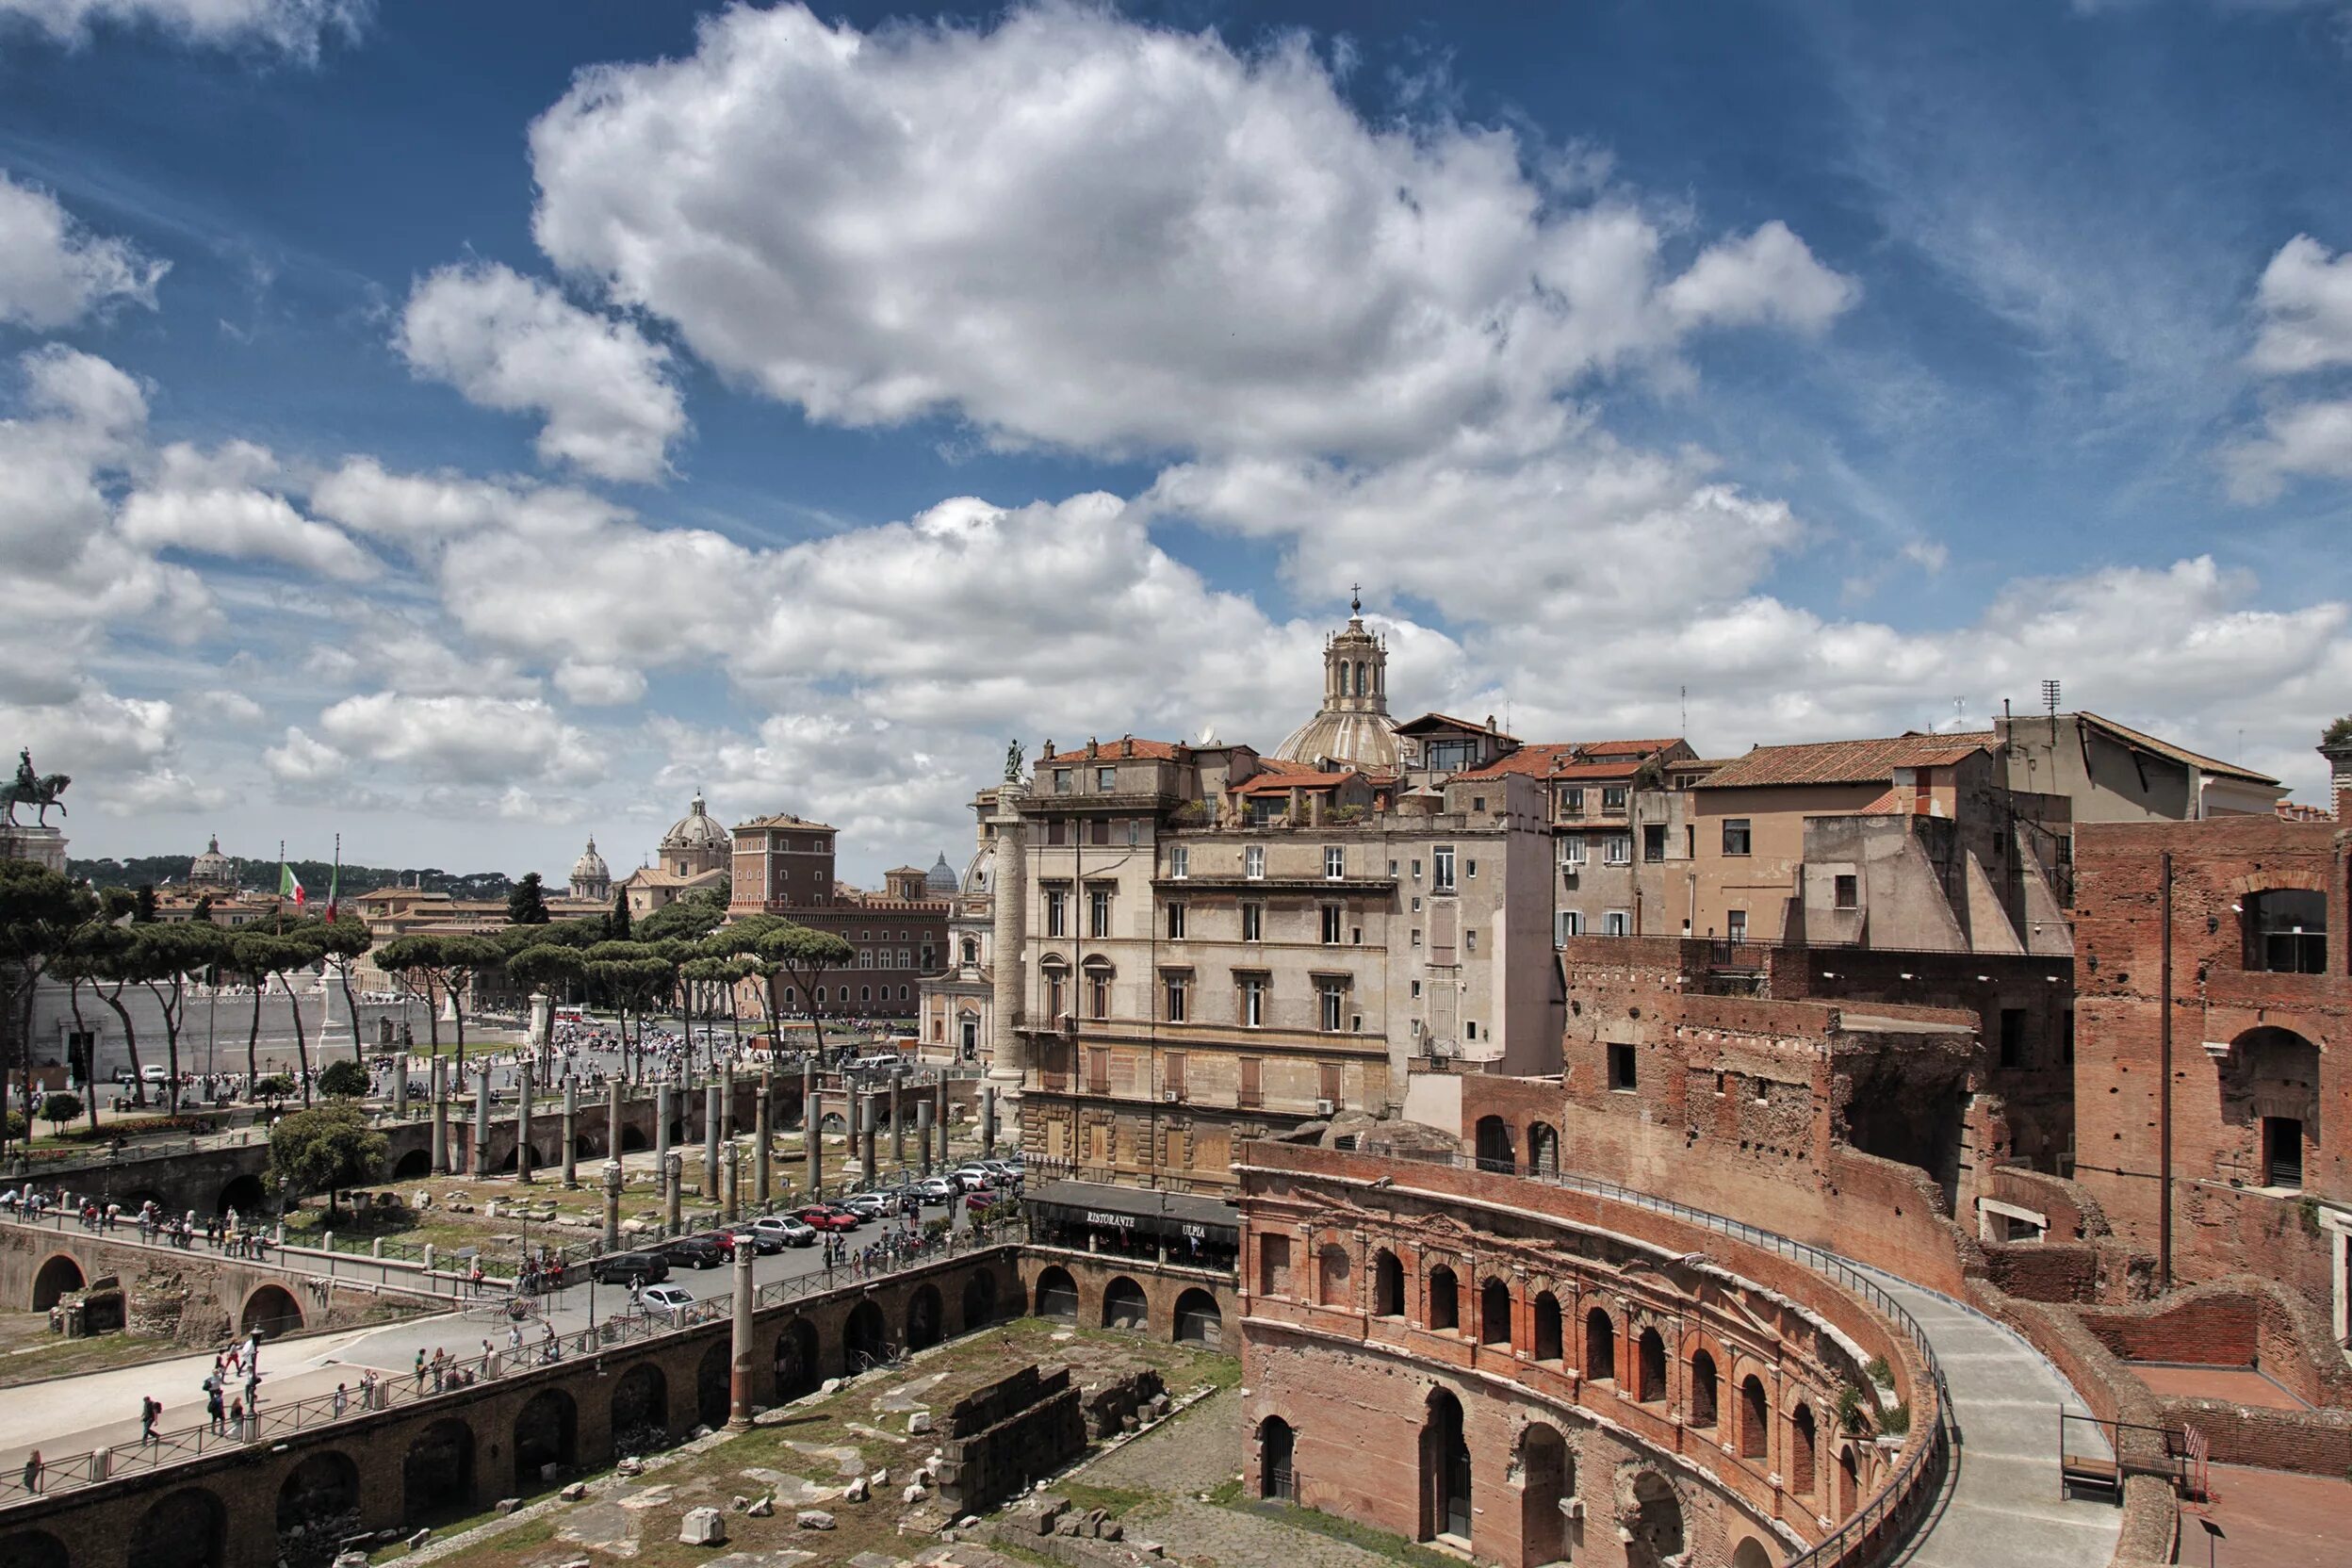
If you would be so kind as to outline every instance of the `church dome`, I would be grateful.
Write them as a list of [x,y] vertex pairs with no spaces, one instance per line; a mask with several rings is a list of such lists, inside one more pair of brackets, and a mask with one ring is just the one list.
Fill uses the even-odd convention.
[[941,852],[936,858],[934,865],[925,875],[925,892],[934,897],[953,897],[959,891],[958,878]]
[[575,863],[570,874],[570,881],[576,886],[590,884],[607,884],[611,881],[608,866],[597,851],[592,836],[582,854]]
[[660,848],[664,851],[700,849],[727,849],[729,843],[727,832],[707,811],[704,798],[698,792],[692,801],[689,814],[673,825],[661,840]]
[[232,861],[219,850],[217,835],[209,838],[206,851],[193,858],[188,879],[191,884],[228,886],[236,881]]
[[1278,760],[1308,764],[1332,763],[1375,772],[1396,772],[1402,764],[1402,750],[1387,708],[1385,686],[1385,644],[1363,625],[1360,596],[1351,599],[1351,616],[1346,629],[1328,639],[1325,653],[1325,688],[1322,703],[1315,715],[1292,733],[1273,754]]

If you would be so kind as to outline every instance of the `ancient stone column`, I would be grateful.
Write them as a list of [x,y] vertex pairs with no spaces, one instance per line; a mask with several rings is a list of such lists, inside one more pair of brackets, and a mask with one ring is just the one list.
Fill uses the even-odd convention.
[[478,1069],[472,1155],[470,1165],[471,1174],[478,1180],[489,1175],[488,1159],[491,1105],[490,1070],[486,1068]]
[[408,1087],[409,1055],[403,1048],[396,1057],[393,1088],[393,1107],[396,1119],[404,1121],[408,1116],[409,1091]]
[[718,1194],[719,1166],[720,1086],[713,1083],[706,1086],[704,1119],[704,1162],[703,1191],[705,1197],[715,1200]]
[[806,1177],[808,1200],[814,1202],[820,1199],[823,1182],[822,1120],[822,1094],[813,1087],[813,1077],[809,1077],[804,1095],[803,1120],[805,1142]]
[[443,1060],[437,1055],[432,1059],[430,1069],[430,1086],[433,1125],[431,1138],[432,1172],[437,1175],[447,1175],[449,1170],[449,1111],[447,1076]]
[[993,959],[989,1082],[1017,1093],[1028,1064],[1028,1043],[1020,1031],[1025,1022],[1024,982],[1028,958],[1025,949],[1027,878],[1025,830],[1018,805],[1026,792],[1022,781],[1007,779],[999,791],[994,820],[991,952]]
[[518,1182],[529,1184],[534,1182],[532,1168],[534,1151],[531,1142],[531,1123],[533,1083],[533,1068],[527,1061],[520,1069],[516,1124]]
[[604,1205],[604,1244],[607,1250],[617,1250],[620,1246],[620,1207],[623,1179],[622,1168],[616,1156],[606,1160],[602,1168],[602,1184]]
[[802,1120],[805,1129],[812,1125],[810,1108],[818,1092],[816,1070],[812,1060],[804,1062],[802,1073]]
[[862,1134],[859,1142],[860,1173],[863,1184],[871,1188],[875,1179],[875,1137],[876,1102],[873,1094],[858,1095],[858,1119]]
[[741,1169],[742,1158],[740,1146],[731,1140],[725,1145],[724,1201],[724,1220],[730,1225],[736,1223],[740,1217]]
[[937,1158],[941,1168],[949,1168],[952,1165],[949,1154],[949,1094],[947,1081],[943,1075],[935,1086],[933,1120],[937,1135]]
[[664,1233],[673,1236],[682,1233],[682,1156],[674,1150],[661,1169],[664,1186]]
[[906,1162],[902,1086],[903,1079],[893,1075],[890,1090],[890,1108],[892,1157],[893,1164],[903,1170]]
[[737,1113],[735,1073],[731,1063],[724,1069],[721,1080],[721,1138],[730,1140],[735,1136],[737,1130]]
[[564,1082],[564,1096],[562,1129],[563,1135],[562,1179],[565,1189],[576,1189],[578,1185],[576,1153],[577,1126],[579,1107],[577,1079],[567,1076]]
[[608,1158],[619,1160],[623,1151],[622,1128],[624,1086],[616,1077],[609,1084],[608,1113]]
[[921,1173],[925,1177],[931,1176],[934,1168],[932,1130],[933,1124],[933,1110],[931,1099],[925,1098],[918,1102],[916,1109],[918,1138],[921,1153]]
[[982,1137],[984,1157],[994,1157],[997,1134],[997,1087],[991,1085],[984,1088],[982,1103]]
[[755,1363],[754,1339],[754,1310],[756,1298],[753,1266],[756,1250],[748,1245],[738,1245],[734,1261],[734,1276],[729,1426],[740,1429],[750,1426],[753,1414]]
[[772,1200],[772,1096],[770,1080],[764,1073],[756,1088],[756,1126],[755,1200],[764,1212]]
[[669,1154],[672,1141],[670,1131],[673,1114],[673,1096],[671,1085],[665,1082],[657,1085],[655,1110],[657,1124],[655,1138],[655,1150],[657,1157],[657,1169],[661,1168]]

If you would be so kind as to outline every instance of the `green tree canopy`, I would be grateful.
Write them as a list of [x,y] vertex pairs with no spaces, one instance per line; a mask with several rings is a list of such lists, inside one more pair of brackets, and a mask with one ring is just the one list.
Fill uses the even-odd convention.
[[509,924],[516,926],[544,925],[550,923],[551,917],[546,904],[542,876],[539,873],[531,872],[526,874],[507,896]]
[[520,949],[506,960],[506,972],[518,986],[531,989],[547,989],[553,995],[585,980],[589,963],[580,949],[549,943],[540,943]]
[[318,1087],[327,1096],[341,1098],[360,1098],[367,1094],[371,1085],[368,1071],[357,1062],[337,1060],[325,1068],[319,1075]]
[[637,939],[652,942],[674,939],[701,941],[726,921],[727,902],[710,890],[697,890],[648,914],[634,929]]
[[339,1190],[374,1182],[384,1163],[387,1147],[384,1135],[371,1128],[360,1108],[348,1102],[337,1102],[287,1116],[279,1121],[270,1134],[270,1171],[277,1189],[293,1201],[322,1192],[329,1196],[332,1215]]
[[84,1106],[78,1096],[67,1091],[58,1091],[44,1096],[41,1112],[42,1119],[51,1121],[54,1131],[82,1113]]
[[157,923],[159,917],[155,890],[152,883],[141,883],[136,890],[134,901],[133,919],[136,924],[152,924]]
[[607,919],[606,926],[608,938],[616,940],[627,940],[632,938],[632,919],[625,887],[615,887],[612,907]]
[[[57,873],[24,860],[0,860],[0,1007],[16,1043],[30,1039],[34,999],[41,983],[53,965],[69,951],[77,932],[96,914],[96,901],[90,893]],[[30,1103],[33,1053],[21,1049],[16,1053],[24,1070],[22,1103]],[[0,1054],[0,1073],[5,1071],[7,1056]]]

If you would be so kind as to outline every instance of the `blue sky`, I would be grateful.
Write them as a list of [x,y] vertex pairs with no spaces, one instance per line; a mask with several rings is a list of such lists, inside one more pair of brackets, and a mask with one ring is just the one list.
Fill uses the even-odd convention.
[[1313,706],[1318,645],[1355,580],[1393,645],[1396,706],[1503,715],[1529,740],[1680,731],[1715,755],[1767,742],[1976,722],[2056,678],[2078,704],[2318,786],[2315,731],[2352,690],[2344,527],[2352,453],[2352,205],[2341,177],[2352,12],[2325,3],[1457,6],[1031,6],[989,11],[336,0],[0,0],[0,576],[22,612],[0,637],[0,736],[72,775],[77,853],[328,846],[364,861],[563,872],[587,833],[630,866],[699,784],[725,818],[789,808],[842,825],[853,875],[969,845],[968,794],[995,775],[1006,740],[1217,731],[1271,747]]

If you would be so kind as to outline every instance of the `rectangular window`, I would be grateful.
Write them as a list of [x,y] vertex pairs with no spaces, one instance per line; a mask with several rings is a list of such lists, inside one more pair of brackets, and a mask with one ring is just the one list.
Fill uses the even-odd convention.
[[1141,841],[1142,819],[1130,818],[1125,824],[1127,844],[1132,847],[1139,845]]
[[1342,1029],[1344,1004],[1344,986],[1336,980],[1318,981],[1318,999],[1319,1027],[1325,1032],[1338,1032]]
[[1265,875],[1265,846],[1255,844],[1245,846],[1245,861],[1244,868],[1245,877],[1251,879],[1263,879]]
[[1346,874],[1345,848],[1338,845],[1326,845],[1324,852],[1324,874],[1327,880],[1343,880]]
[[1186,1094],[1186,1054],[1183,1052],[1168,1052],[1163,1057],[1163,1083],[1166,1091],[1181,1100]]
[[1478,949],[1478,935],[1475,928],[1465,928],[1464,935],[1464,944],[1466,952],[1475,953]]
[[1343,1104],[1342,1086],[1343,1078],[1341,1063],[1318,1063],[1318,1098],[1331,1103],[1335,1110]]
[[1321,921],[1321,939],[1325,945],[1337,945],[1342,941],[1343,911],[1341,906],[1336,905],[1325,905],[1320,907]]
[[1835,907],[1841,910],[1851,910],[1858,908],[1858,875],[1839,874],[1834,876],[1834,898]]
[[1723,819],[1722,825],[1722,853],[1727,857],[1748,857],[1751,852],[1751,819]]
[[1116,767],[1102,766],[1096,769],[1096,787],[1099,792],[1113,792],[1116,785]]
[[1187,978],[1182,975],[1169,975],[1165,978],[1165,1014],[1167,1021],[1181,1022],[1187,1021]]
[[1108,847],[1111,842],[1111,827],[1110,819],[1095,819],[1091,824],[1090,842],[1096,845]]
[[1422,981],[1416,979],[1411,982],[1411,998],[1416,1000],[1422,997]]
[[2027,1014],[2024,1008],[2005,1008],[2000,1012],[2000,1063],[2003,1069],[2017,1069],[2024,1065]]
[[1256,903],[1245,903],[1240,906],[1241,919],[1241,940],[1254,942],[1263,940],[1264,905]]
[[1290,1282],[1290,1237],[1269,1233],[1259,1236],[1260,1259],[1259,1294],[1266,1296],[1283,1296],[1288,1294]]
[[1589,854],[1588,841],[1581,835],[1564,838],[1560,844],[1560,864],[1566,868],[1577,868],[1586,863]]
[[1422,909],[1422,898],[1418,895],[1414,895],[1411,900],[1411,912],[1418,914]]
[[1184,879],[1188,877],[1188,866],[1189,857],[1187,845],[1178,844],[1169,849],[1169,874],[1172,879]]
[[2303,1123],[2298,1118],[2264,1117],[2262,1126],[2265,1184],[2273,1187],[2298,1188],[2303,1185]]
[[1607,836],[1605,842],[1605,856],[1607,864],[1613,866],[1624,866],[1631,863],[1631,839],[1629,834],[1614,833]]
[[1062,938],[1067,936],[1067,891],[1059,889],[1048,889],[1045,893],[1045,935],[1050,938]]
[[1432,877],[1431,884],[1434,890],[1442,892],[1455,890],[1455,852],[1451,846],[1438,846],[1431,850]]
[[1047,970],[1045,973],[1046,1010],[1050,1020],[1058,1021],[1066,1012],[1065,972],[1059,970]]
[[1627,912],[1621,910],[1611,910],[1605,913],[1604,920],[1603,935],[1610,937],[1623,937],[1629,933],[1629,922]]
[[1747,915],[1745,910],[1733,909],[1726,912],[1726,935],[1729,941],[1743,942],[1747,939]]
[[1664,861],[1666,851],[1666,828],[1661,825],[1647,825],[1642,828],[1642,851],[1645,863],[1660,863]]
[[1187,907],[1183,902],[1172,902],[1166,906],[1167,934],[1169,940],[1183,940],[1186,938]]
[[1574,910],[1562,910],[1558,912],[1558,936],[1560,940],[1582,935],[1582,914]]
[[1086,976],[1090,1017],[1099,1020],[1107,1019],[1110,1015],[1111,979],[1107,970],[1090,970]]
[[1053,792],[1058,794],[1067,794],[1071,792],[1072,782],[1072,771],[1068,768],[1058,768],[1053,771]]
[[1478,861],[1474,858],[1467,858],[1464,863],[1464,880],[1475,879],[1478,874]]
[[1107,889],[1089,889],[1088,898],[1089,917],[1089,938],[1105,939],[1111,936],[1112,909],[1112,890]]
[[1560,810],[1562,815],[1580,816],[1585,812],[1585,790],[1581,787],[1567,787],[1560,792]]
[[1247,1027],[1261,1027],[1265,1025],[1267,982],[1264,976],[1243,976],[1239,982],[1239,1002],[1240,1022]]
[[1602,808],[1605,813],[1621,814],[1626,809],[1627,791],[1625,786],[1604,786],[1602,792]]
[[1410,946],[1416,949],[1422,946],[1423,938],[1422,929],[1418,927],[1411,928]]
[[1253,1108],[1263,1105],[1263,1062],[1261,1058],[1243,1057],[1238,1060],[1239,1076],[1237,1102],[1241,1107]]
[[1062,819],[1056,818],[1049,821],[1046,825],[1046,842],[1049,847],[1057,847],[1065,845],[1069,841],[1068,824]]
[[1107,1047],[1089,1047],[1086,1051],[1087,1092],[1098,1095],[1107,1095],[1110,1091],[1110,1053]]
[[1417,858],[1411,860],[1411,876],[1413,881],[1419,881],[1422,876],[1422,862]]
[[1630,1044],[1613,1044],[1609,1045],[1609,1086],[1611,1091],[1632,1091],[1636,1089],[1638,1075],[1636,1047]]

